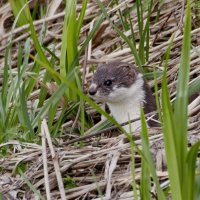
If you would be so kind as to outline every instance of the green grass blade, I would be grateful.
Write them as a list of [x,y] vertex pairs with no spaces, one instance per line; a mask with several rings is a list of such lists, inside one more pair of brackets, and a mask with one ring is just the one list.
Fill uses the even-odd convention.
[[[66,72],[67,72],[71,69],[71,65],[73,61],[75,56],[76,56],[78,51],[77,38],[77,29],[76,12],[76,1],[74,0],[70,0],[74,3],[70,4],[73,5],[67,9],[66,12],[71,12],[68,19],[67,32],[66,37],[67,35],[67,65]],[[75,64],[78,65],[78,62]],[[67,4],[68,6],[68,1]]]
[[179,69],[178,81],[177,86],[177,92],[174,111],[175,118],[174,118],[176,126],[175,133],[175,138],[177,153],[177,157],[179,160],[178,162],[179,166],[180,178],[180,182],[182,185],[182,194],[187,193],[187,180],[185,180],[187,171],[186,172],[187,168],[185,167],[187,151],[187,134],[188,114],[187,116],[188,110],[188,85],[189,79],[190,63],[190,59],[191,37],[191,12],[190,1],[188,0],[184,28],[184,33],[182,49],[181,57],[181,61]]
[[[195,195],[197,192],[195,190],[196,188],[200,187],[200,184],[198,184],[198,186],[199,187],[195,186],[195,176],[196,162],[196,158],[197,160],[200,144],[200,142],[198,142],[192,146],[189,151],[187,155],[187,164],[188,170],[187,168],[188,174],[188,185],[187,194],[187,198],[184,199],[195,199]],[[197,176],[199,176],[198,174]]]
[[162,80],[162,96],[161,94],[163,108],[162,125],[163,126],[164,140],[165,150],[166,154],[167,164],[169,176],[171,188],[172,197],[176,199],[177,198],[181,198],[180,174],[179,169],[179,164],[177,156],[176,146],[175,135],[175,131],[174,116],[172,111],[172,107],[170,103],[170,99],[167,84],[167,65],[174,38],[174,33],[171,37],[169,46],[168,47],[165,56],[165,67]]
[[46,84],[49,80],[50,83],[51,78],[50,74],[47,72],[46,72],[43,78],[43,79],[40,91],[39,98],[39,102],[38,107],[42,107],[42,105],[43,105],[48,93],[48,90]]
[[[74,59],[77,54],[77,38],[78,40],[77,30],[76,11],[76,1],[74,0],[70,0],[72,1],[67,1],[66,5],[64,23],[63,27],[62,40],[61,52],[60,65],[60,71],[63,76],[66,76],[67,72],[70,71],[70,70],[72,66],[71,65]],[[81,24],[79,24],[79,32]],[[79,61],[76,61],[76,66],[78,62]]]
[[[4,142],[3,141],[4,136],[5,132],[4,134],[5,130],[4,132],[5,122],[5,118],[6,118],[4,109],[1,97],[0,100],[0,143]],[[0,94],[1,96],[1,91]]]
[[[38,107],[41,107],[43,104],[46,98],[48,92],[46,84],[47,83],[49,82],[50,83],[52,78],[49,72],[47,71],[46,71],[43,78],[41,87],[39,97],[39,102]],[[55,57],[52,56],[52,58],[50,60],[51,65],[54,66],[55,64]],[[36,65],[40,66],[37,64],[36,64]]]
[[28,112],[27,103],[25,95],[25,90],[23,85],[22,88],[19,88],[20,98],[20,108],[22,115],[21,121],[22,119],[23,121],[22,125],[23,124],[27,125],[26,126],[29,130],[29,140],[30,142],[33,138],[33,133],[34,133],[33,129],[31,125],[31,123]]
[[[85,109],[84,104],[85,106],[85,102],[83,98],[84,97],[80,97],[80,106],[79,104],[80,108],[79,106],[80,110],[81,124],[81,131],[80,129],[81,135],[82,136],[83,136],[85,131]],[[80,80],[76,71],[75,70],[75,75],[78,86],[78,89],[83,92],[82,87]]]
[[161,123],[161,125],[163,121],[161,113],[161,107],[159,99],[161,98],[159,98],[158,89],[158,82],[156,78],[156,70],[155,65],[153,69],[154,81],[154,85],[155,95],[156,105],[158,113],[159,120]]
[[197,164],[196,174],[195,181],[195,187],[194,185],[195,189],[194,199],[200,199],[200,160],[198,157]]
[[43,51],[37,36],[36,32],[34,28],[33,22],[29,8],[27,5],[28,5],[27,0],[26,1],[26,5],[25,10],[27,14],[27,18],[29,22],[29,27],[30,25],[29,30],[30,28],[31,37],[33,41],[34,46],[39,56],[43,63],[48,64],[46,65],[50,65],[50,64]]
[[145,49],[146,55],[145,53],[146,62],[150,61],[149,60],[149,53],[150,45],[149,47],[150,33],[150,27],[149,29],[150,25],[150,17],[152,12],[153,0],[151,0],[148,6],[148,14],[147,21],[145,26],[146,32],[146,41],[145,39],[146,45]]
[[[122,26],[125,32],[126,31],[128,30],[127,25],[127,24],[120,9],[119,9],[118,13],[119,11],[119,15],[121,22]],[[117,3],[118,3],[118,2],[117,1]]]
[[[18,46],[18,51],[17,62],[17,66],[18,74],[20,74],[20,71],[23,60],[23,54],[22,47],[19,43]],[[26,47],[28,46],[26,45],[25,45]],[[25,48],[26,50],[28,49],[26,48]],[[28,58],[27,56],[26,58]]]
[[136,39],[135,34],[135,33],[133,29],[133,26],[130,13],[129,11],[128,16],[129,22],[130,24],[130,28],[131,32],[132,42],[135,48],[136,48],[136,42],[134,41],[136,41],[135,37]]
[[[67,75],[74,67],[78,66],[79,62],[78,55],[79,57],[78,50],[78,36],[79,38],[78,31],[80,34],[80,30],[82,23],[81,23],[83,19],[85,10],[83,10],[87,8],[82,8],[81,16],[80,17],[78,22],[76,19],[76,2],[77,1],[73,0],[71,1],[67,1],[66,5],[64,23],[62,38],[61,54],[60,63],[60,72],[63,76],[67,76]],[[68,88],[66,92],[66,94],[69,100],[75,100],[75,102],[78,98],[78,95],[72,91]],[[74,74],[72,73],[71,81],[75,88],[76,87],[77,87],[76,79]],[[77,58],[77,59],[74,58],[78,57]]]
[[59,102],[59,101],[55,103],[57,104],[53,105],[51,104],[48,110],[47,117],[48,115],[48,126],[49,130],[52,130],[53,125],[57,110],[57,109]]
[[37,126],[37,122],[46,115],[50,108],[50,106],[54,104],[54,105],[60,100],[61,96],[63,96],[66,90],[67,86],[65,84],[61,84],[59,87],[54,93],[48,100],[45,104],[41,109],[39,113],[37,115],[32,122],[32,127],[36,127]]
[[144,27],[143,20],[143,5],[141,4],[141,0],[136,0],[137,10],[137,16],[138,24],[140,39],[138,53],[140,57],[140,59],[143,65],[145,62],[145,52],[144,48],[145,44],[144,44],[145,42],[145,38],[147,29],[148,21],[147,22],[145,26],[145,28],[143,31],[143,25]]
[[83,21],[85,14],[87,6],[88,0],[84,0],[82,4],[82,7],[80,15],[78,19],[77,26],[77,41],[79,36],[81,28],[81,27],[83,23]]
[[137,15],[138,25],[140,38],[142,38],[143,30],[143,12],[142,7],[141,0],[136,0],[137,11]]
[[189,97],[196,93],[200,92],[200,77],[198,78],[194,81],[190,83],[192,84],[189,85],[189,89],[188,94]]
[[7,109],[7,105],[8,101],[7,100],[8,84],[8,80],[10,75],[9,76],[8,67],[9,52],[9,48],[7,48],[5,54],[5,62],[3,74],[3,79],[2,88],[1,97],[0,97],[2,100],[2,110],[4,110],[4,113]]
[[163,116],[163,126],[164,140],[165,148],[167,163],[168,170],[171,188],[172,198],[175,199],[182,199],[180,182],[179,165],[177,155],[175,137],[175,132],[174,117],[172,112],[172,108],[170,103],[170,99],[167,86],[166,69],[165,67],[165,69],[162,80],[162,96]]
[[[93,29],[91,30],[83,43],[83,44],[75,57],[73,62],[71,66],[72,70],[76,65],[76,64],[78,61],[80,55],[82,54],[86,47],[89,43],[90,41],[93,37],[98,29],[102,23],[104,18],[102,13],[97,19],[94,24]],[[111,4],[113,0],[111,0],[110,2]]]
[[102,12],[106,18],[110,23],[111,25],[115,30],[127,44],[131,50],[132,53],[135,59],[136,64],[140,67],[141,71],[143,71],[143,68],[141,67],[142,65],[142,63],[139,56],[137,51],[134,45],[128,37],[118,28],[117,27],[112,21],[108,15],[108,14],[103,4],[100,0],[96,0]]
[[[146,122],[143,110],[141,107],[141,122],[142,128],[141,132],[142,144],[142,152],[143,154],[142,161],[144,171],[142,175],[143,176],[142,187],[142,191],[144,191],[144,196],[142,196],[146,199],[149,199],[150,197],[148,194],[148,190],[150,193],[150,177],[147,172],[151,173],[151,175],[152,177],[154,182],[155,182],[157,194],[159,200],[163,200],[166,199],[164,194],[160,186],[160,184],[156,173],[156,169],[154,163],[150,150],[149,146],[148,131]],[[148,168],[148,172],[146,171]],[[146,196],[147,195],[149,196]]]
[[19,172],[22,178],[29,188],[34,192],[35,196],[37,196],[39,199],[44,200],[46,199],[40,194],[40,193],[34,186],[27,178],[24,173],[23,173],[21,169],[18,169]]
[[[66,66],[68,62],[67,59],[67,32],[68,20],[68,16],[67,11],[65,11],[65,15],[63,27],[62,40],[61,52],[60,61],[60,72],[65,78],[66,76]],[[73,1],[68,1],[68,6],[70,6],[71,5]]]
[[26,97],[29,97],[34,88],[36,83],[37,83],[37,78],[41,69],[41,66],[39,64],[35,63],[34,63],[32,68],[31,70],[32,74],[26,81],[26,86],[27,84],[26,89]]
[[[135,200],[138,200],[139,199],[137,191],[136,177],[135,166],[135,146],[132,135],[131,133],[129,136],[130,147],[131,153],[131,169],[132,181],[132,185],[134,197]],[[131,130],[130,133],[132,132]],[[130,127],[131,129],[131,126]]]
[[26,15],[27,14],[23,11],[22,13],[21,10],[22,8],[23,10],[23,6],[27,3],[26,2],[25,0],[17,0],[19,1],[13,0],[9,0],[9,2],[11,6],[13,13],[15,17],[18,16],[19,12],[20,13],[19,20],[18,18],[17,24],[20,26],[27,24],[28,22]]
[[[151,198],[151,193],[150,195],[151,187],[151,179],[150,174],[148,168],[148,166],[144,159],[142,157],[142,172],[140,184],[141,184],[141,198],[145,200],[150,200]],[[147,157],[147,154],[145,152],[149,151],[149,146],[148,132],[146,123],[143,110],[141,107],[141,121],[142,127],[141,132],[142,146],[142,150]],[[151,152],[148,152],[148,153],[149,154]]]
[[79,104],[80,103],[74,103],[71,105],[65,106],[62,110],[61,114],[60,115],[57,123],[55,123],[54,128],[53,126],[51,133],[52,131],[52,137],[57,137],[61,135],[62,133],[63,132],[59,130],[64,123],[64,121],[65,123],[67,119],[74,110],[77,110],[77,108]]
[[[26,81],[26,95],[28,98],[30,94],[33,90],[35,86],[35,85],[37,82],[38,81],[37,78],[40,72],[41,68],[41,66],[36,63],[33,63],[33,65],[31,69],[32,75],[30,79],[29,77]],[[39,35],[38,40],[41,46],[41,48],[44,40],[44,38],[45,34],[47,30],[46,29],[46,25],[47,24],[43,23],[42,28]],[[50,51],[48,51],[47,50],[47,48],[44,48],[48,53],[50,52],[51,56],[52,55]],[[54,65],[55,64],[51,62],[53,60],[50,60],[50,62],[53,67]],[[39,57],[38,53],[37,55],[36,53],[36,57]],[[40,92],[41,94],[41,91]]]

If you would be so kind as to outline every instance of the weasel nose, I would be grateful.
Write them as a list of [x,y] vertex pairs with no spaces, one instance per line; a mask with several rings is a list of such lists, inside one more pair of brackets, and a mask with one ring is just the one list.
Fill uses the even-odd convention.
[[89,89],[89,94],[91,95],[95,95],[95,94],[97,91],[97,86],[94,84],[92,84]]

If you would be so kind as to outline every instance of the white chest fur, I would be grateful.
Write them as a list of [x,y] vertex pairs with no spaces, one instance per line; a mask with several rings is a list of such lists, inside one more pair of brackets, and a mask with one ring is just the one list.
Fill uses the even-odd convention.
[[[145,96],[145,92],[143,88],[144,81],[141,74],[138,74],[137,80],[135,82],[130,88],[116,88],[113,93],[111,93],[110,97],[112,97],[113,101],[111,101],[107,102],[108,106],[109,106],[112,116],[115,118],[118,123],[123,123],[140,117],[140,106],[143,105],[144,100]],[[141,122],[139,119],[138,121],[131,123],[131,131],[139,130],[141,126]],[[130,124],[124,126],[124,129],[128,132],[130,132]]]

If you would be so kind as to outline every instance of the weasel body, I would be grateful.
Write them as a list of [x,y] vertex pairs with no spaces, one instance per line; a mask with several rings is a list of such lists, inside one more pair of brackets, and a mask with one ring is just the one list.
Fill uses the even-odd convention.
[[[140,106],[143,106],[145,114],[146,113],[156,110],[156,106],[154,97],[146,81],[141,73],[137,69],[134,65],[128,63],[118,62],[110,62],[112,63],[102,65],[98,67],[95,73],[93,78],[92,83],[89,89],[89,93],[91,97],[99,101],[106,103],[108,106],[112,116],[115,118],[118,123],[123,123],[140,117]],[[141,126],[141,122],[139,119],[138,121],[131,123],[131,131],[139,130]],[[154,126],[158,124],[151,119],[148,124],[150,126]],[[129,132],[130,130],[130,124],[124,126],[125,130]]]

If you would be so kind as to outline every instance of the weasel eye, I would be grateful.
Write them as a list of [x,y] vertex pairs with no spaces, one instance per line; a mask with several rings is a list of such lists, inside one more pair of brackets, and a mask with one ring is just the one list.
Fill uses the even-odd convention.
[[112,80],[106,80],[104,83],[105,86],[111,86],[112,84]]

